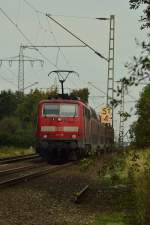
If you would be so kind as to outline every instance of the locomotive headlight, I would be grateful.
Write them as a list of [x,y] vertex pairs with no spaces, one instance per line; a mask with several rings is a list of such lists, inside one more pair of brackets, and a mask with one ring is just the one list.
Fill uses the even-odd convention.
[[77,138],[77,136],[78,135],[74,134],[72,136],[73,139]]
[[43,135],[43,138],[47,138],[47,135]]

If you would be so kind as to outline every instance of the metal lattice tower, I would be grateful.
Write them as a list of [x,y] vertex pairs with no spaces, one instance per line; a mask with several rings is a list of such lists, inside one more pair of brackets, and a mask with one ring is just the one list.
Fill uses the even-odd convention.
[[[18,92],[23,93],[24,93],[24,89],[26,89],[26,87],[24,87],[24,63],[26,62],[30,62],[32,64],[36,61],[40,62],[42,65],[44,61],[40,59],[28,58],[28,57],[26,58],[23,53],[24,47],[22,44],[20,47],[19,55],[14,57],[10,57],[5,59],[0,59],[0,64],[2,64],[2,62],[8,62],[10,67],[12,64],[12,62],[17,62],[19,63],[18,74]],[[36,81],[35,84],[37,83]]]
[[107,87],[107,106],[111,107],[112,109],[112,128],[113,126],[113,116],[114,112],[113,114],[114,109],[113,104],[110,103],[113,102],[114,96],[114,46],[115,42],[114,44],[115,38],[115,17],[116,16],[112,15],[110,17],[110,21],[109,38],[109,47],[108,64],[108,70]]
[[21,44],[19,54],[19,60],[17,61],[19,61],[18,76],[18,92],[24,92],[24,58],[23,51],[23,47]]
[[120,112],[120,116],[119,131],[119,142],[118,140],[119,144],[119,147],[123,147],[124,139],[124,119],[123,115],[124,111],[124,103],[125,105],[124,97],[124,93],[125,87],[124,89],[124,84],[125,83],[121,82],[121,99]]
[[25,48],[26,50],[26,46],[22,45],[20,47],[19,56],[19,60],[18,58],[19,63],[18,76],[18,92],[24,93],[24,88],[25,90],[24,83],[24,63],[26,62],[30,62],[33,67],[33,63],[37,61],[41,63],[42,66],[43,64],[43,60],[39,59],[27,59],[24,57],[24,53],[23,52]]

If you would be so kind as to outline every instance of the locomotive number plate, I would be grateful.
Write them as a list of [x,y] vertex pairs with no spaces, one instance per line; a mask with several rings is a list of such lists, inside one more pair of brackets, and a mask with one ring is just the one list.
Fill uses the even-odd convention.
[[57,127],[57,131],[60,131],[58,132],[63,131],[64,131],[63,127]]

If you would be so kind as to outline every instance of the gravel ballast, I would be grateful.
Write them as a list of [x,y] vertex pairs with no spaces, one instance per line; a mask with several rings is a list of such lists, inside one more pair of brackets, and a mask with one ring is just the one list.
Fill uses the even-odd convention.
[[[37,178],[33,180],[0,190],[0,225],[84,225],[89,223],[94,220],[95,216],[99,212],[100,208],[100,200],[95,205],[95,199],[97,191],[99,187],[99,179],[97,175],[97,172],[100,165],[98,161],[97,165],[93,165],[88,172],[81,172],[79,165],[75,165],[54,173]],[[74,198],[74,194],[80,191],[87,183],[90,188],[83,198],[80,204],[75,204],[73,200]]]

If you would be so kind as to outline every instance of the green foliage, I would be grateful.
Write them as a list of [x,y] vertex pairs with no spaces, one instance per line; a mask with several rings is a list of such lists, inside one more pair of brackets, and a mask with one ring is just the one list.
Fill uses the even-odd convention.
[[32,148],[27,148],[29,149],[23,148],[12,147],[8,147],[4,146],[6,147],[0,148],[0,158],[14,157],[19,156],[34,154],[35,154],[35,150]]
[[130,187],[130,192],[127,197],[126,200],[125,220],[127,225],[136,225],[134,224],[141,225],[145,225],[149,224],[150,218],[150,201],[149,197],[150,191],[149,192],[150,182],[150,173],[149,158],[143,157],[142,152],[133,152],[130,159],[130,163],[128,169],[128,183]]
[[82,88],[84,89],[74,90],[69,94],[75,96],[80,97],[83,102],[88,103],[89,92],[88,88]]
[[135,122],[131,128],[131,134],[134,135],[135,140],[134,141],[137,147],[144,147],[142,148],[149,147],[150,145],[150,85],[147,85],[144,89],[137,104],[137,109],[138,119],[136,123]]
[[[150,35],[148,30],[147,38],[148,36],[148,41],[144,41],[141,43],[140,44],[136,38],[136,42],[137,46],[141,48],[141,52],[140,56],[134,56],[131,62],[126,63],[125,67],[128,69],[129,77],[123,77],[121,80],[126,87],[132,86],[133,85],[138,86],[139,83],[144,80],[146,81],[149,80],[150,74],[150,40],[149,42]],[[143,14],[140,19],[139,21],[142,23],[141,29],[148,28],[149,30],[150,26],[150,1],[148,0],[129,0],[130,8],[133,9],[138,9],[141,5],[143,9]]]
[[141,6],[145,6],[142,8],[144,8],[143,10],[143,14],[140,19],[140,23],[141,22],[143,23],[141,27],[141,29],[148,28],[150,27],[150,1],[148,0],[129,0],[130,8],[133,9],[137,9]]
[[15,111],[17,107],[18,103],[20,99],[20,96],[16,93],[14,93],[10,90],[6,91],[2,91],[0,94],[0,119],[4,117],[4,116],[8,117],[6,116],[11,116],[15,114]]
[[80,161],[80,170],[84,172],[88,170],[94,163],[95,162],[94,158],[90,157],[92,158],[85,158]]
[[[139,102],[138,100],[137,108],[138,120],[131,125],[130,133],[132,140],[132,141],[137,147],[141,147],[144,148],[150,146],[150,128],[149,130],[150,124],[150,85],[147,85],[147,86],[142,93]],[[138,86],[139,83],[144,80],[149,82],[150,76],[150,43],[149,39],[150,35],[148,31],[147,37],[148,35],[148,39],[147,43],[143,41],[141,44],[136,40],[137,45],[141,47],[141,52],[140,56],[136,57],[136,56],[133,57],[133,61],[126,64],[126,66],[128,69],[129,74],[129,78],[122,78],[122,81],[126,87],[128,87],[134,85]],[[141,5],[143,8],[143,15],[142,15],[140,20],[143,24],[142,23],[141,29],[148,28],[150,28],[150,1],[148,0],[129,0],[130,8],[132,9],[136,9],[140,7]]]
[[89,225],[124,225],[123,220],[123,215],[120,213],[114,213],[110,214],[104,213],[106,214],[103,214],[96,218],[96,221],[93,222]]
[[127,112],[123,112],[119,111],[119,114],[122,118],[124,123],[130,116],[131,118],[131,115]]
[[117,157],[115,157],[110,160],[108,164],[108,162],[104,160],[98,172],[98,174],[102,183],[108,184],[111,185],[116,185],[121,182],[124,182],[125,176],[123,173],[125,166],[124,154],[123,154],[116,158]]
[[[121,209],[122,214],[123,212],[121,222],[126,225],[148,225],[150,220],[150,197],[149,199],[150,191],[150,167],[149,163],[150,157],[150,149],[145,150],[147,151],[134,150],[127,152],[123,152],[111,158],[109,162],[105,161],[101,163],[103,164],[100,166],[99,173],[101,183],[100,184],[100,188],[104,186],[103,191],[101,195],[101,201],[104,205],[106,200],[107,206],[107,211],[110,213],[107,213],[104,222],[103,219],[103,214],[99,216],[93,225],[100,224],[117,224],[117,221],[110,220],[110,215],[117,211],[119,213]],[[107,197],[109,199],[104,199]]]
[[46,93],[38,90],[33,91],[31,90],[29,94],[25,95],[22,95],[18,93],[14,93],[9,90],[10,91],[2,91],[0,94],[0,145],[3,146],[11,146],[28,147],[34,145],[35,141],[36,117],[37,119],[37,106],[40,100],[45,99],[47,99],[49,95],[53,96],[56,95],[57,91],[56,89],[50,89],[50,91]]

